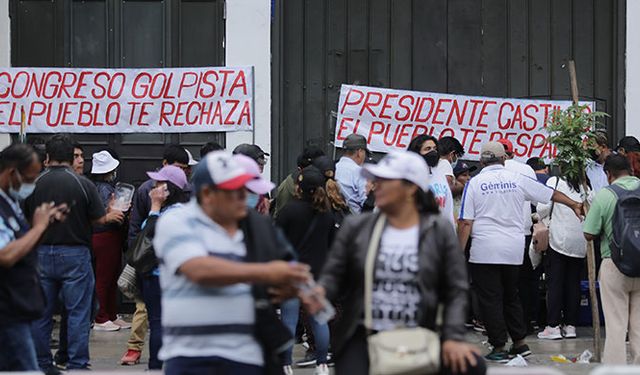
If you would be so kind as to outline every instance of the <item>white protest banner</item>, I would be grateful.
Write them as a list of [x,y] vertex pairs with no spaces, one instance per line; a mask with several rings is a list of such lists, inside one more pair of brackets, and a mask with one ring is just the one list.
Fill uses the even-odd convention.
[[27,133],[172,133],[195,132],[226,132],[252,130],[255,122],[254,102],[253,71],[252,67],[207,67],[199,68],[141,69],[110,69],[18,68],[0,69],[0,133],[19,132],[21,123],[21,113],[23,110]]
[[[461,142],[466,152],[464,159],[471,160],[479,160],[481,145],[486,142],[506,138],[512,141],[516,158],[525,160],[532,157],[552,158],[555,154],[554,147],[545,143],[547,135],[546,128],[547,118],[557,109],[565,109],[571,105],[571,101],[536,100],[495,98],[409,91],[348,85],[343,85],[341,89],[335,133],[335,146],[340,147],[348,134],[357,133],[366,136],[370,151],[387,152],[394,150],[405,150],[412,139],[420,134],[428,134],[439,138],[451,135]],[[589,110],[594,110],[595,102],[585,102],[589,106]]]

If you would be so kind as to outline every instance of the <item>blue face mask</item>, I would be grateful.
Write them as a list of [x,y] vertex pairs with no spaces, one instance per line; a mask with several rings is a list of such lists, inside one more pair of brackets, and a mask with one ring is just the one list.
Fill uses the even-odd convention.
[[455,158],[457,159],[455,161],[451,163],[452,168],[454,168],[458,165],[459,159]]
[[259,202],[260,195],[254,193],[248,192],[247,194],[246,203],[247,207],[252,208],[256,208]]

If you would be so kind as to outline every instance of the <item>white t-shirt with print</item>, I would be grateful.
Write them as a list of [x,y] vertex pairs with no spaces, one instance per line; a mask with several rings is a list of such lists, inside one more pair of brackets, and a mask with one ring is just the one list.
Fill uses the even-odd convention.
[[375,278],[373,283],[372,304],[372,329],[379,331],[389,330],[401,327],[417,327],[417,314],[420,301],[420,294],[417,282],[419,229],[418,225],[405,229],[398,229],[387,225],[382,234],[381,240],[375,267]]
[[519,265],[523,264],[524,246],[524,218],[522,213],[524,202],[529,201],[539,203],[546,203],[550,201],[553,194],[553,189],[519,173],[507,170],[503,165],[492,165],[485,168],[466,185],[461,206],[460,219],[465,220],[473,220],[471,249],[469,263]]
[[[506,169],[523,175],[532,179],[537,180],[537,177],[534,170],[528,165],[515,160],[505,160],[505,167]],[[530,235],[533,233],[531,231],[533,223],[531,217],[532,211],[531,206],[531,202],[525,201],[522,208],[524,221],[524,231],[525,235]]]
[[446,177],[447,176],[455,177],[451,163],[448,160],[444,159],[439,159],[438,164],[437,163],[436,168],[440,173]]
[[442,215],[451,222],[455,229],[454,205],[452,193],[446,178],[437,168],[431,168],[431,173],[429,177],[429,188],[433,193],[438,204]]

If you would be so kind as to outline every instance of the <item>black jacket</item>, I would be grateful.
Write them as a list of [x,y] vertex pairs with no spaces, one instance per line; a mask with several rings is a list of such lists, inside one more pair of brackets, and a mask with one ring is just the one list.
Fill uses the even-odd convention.
[[[468,282],[464,254],[460,248],[457,237],[450,222],[438,215],[423,215],[420,220],[419,241],[419,261],[420,265],[418,283],[421,295],[418,323],[423,327],[435,330],[438,305],[442,304],[444,308],[441,335],[442,340],[464,340],[465,330],[464,325],[466,317]],[[362,215],[347,217],[337,235],[319,281],[326,291],[328,299],[332,301],[340,300],[345,301],[343,314],[332,333],[332,348],[338,354],[344,345],[352,336],[358,326],[362,325],[364,314],[364,272],[366,255],[375,223],[379,216],[376,212]]]

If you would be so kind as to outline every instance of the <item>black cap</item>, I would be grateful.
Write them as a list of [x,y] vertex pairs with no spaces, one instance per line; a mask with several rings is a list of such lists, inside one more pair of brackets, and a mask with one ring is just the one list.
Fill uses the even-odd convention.
[[342,148],[349,150],[353,150],[362,149],[367,150],[367,141],[365,137],[359,134],[354,133],[347,136],[343,143]]
[[265,156],[270,156],[270,154],[263,151],[259,146],[251,144],[241,144],[233,150],[233,154],[241,154],[247,156],[251,158],[259,164],[264,165],[266,164],[266,160]]
[[308,166],[301,171],[297,178],[297,182],[302,192],[309,195],[313,194],[318,187],[324,187],[326,182],[325,178],[320,170],[314,166]]
[[476,170],[478,168],[475,166],[470,166],[466,163],[462,162],[458,162],[456,166],[453,170],[454,176],[458,176],[463,173],[468,172],[472,172]]
[[326,156],[321,156],[313,159],[312,165],[319,169],[322,174],[327,178],[335,178],[335,163],[330,157]]
[[526,163],[528,165],[535,171],[539,171],[544,169],[548,167],[547,166],[544,161],[544,160],[538,157],[533,157],[529,159],[528,159]]
[[624,148],[625,151],[630,152],[640,152],[640,143],[636,137],[630,136],[624,136],[619,142],[616,149]]

